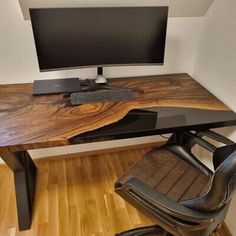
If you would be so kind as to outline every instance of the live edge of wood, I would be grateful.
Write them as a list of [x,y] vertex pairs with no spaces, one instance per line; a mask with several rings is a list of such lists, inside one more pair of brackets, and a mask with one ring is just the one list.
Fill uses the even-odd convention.
[[145,89],[145,94],[136,94],[136,100],[128,102],[112,102],[88,104],[74,107],[69,106],[62,95],[32,96],[32,84],[22,84],[0,85],[0,152],[17,151],[59,146],[70,144],[68,139],[74,136],[85,132],[90,131],[115,122],[123,118],[129,111],[133,109],[153,107],[175,107],[196,108],[212,110],[229,110],[229,108],[187,74],[173,74],[166,75],[113,79],[108,81],[111,85]]

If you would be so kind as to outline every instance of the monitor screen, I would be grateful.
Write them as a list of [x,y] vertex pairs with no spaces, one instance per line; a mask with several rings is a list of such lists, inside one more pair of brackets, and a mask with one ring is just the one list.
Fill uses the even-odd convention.
[[164,58],[166,34],[168,11],[168,7],[106,7],[102,8],[61,8],[39,9],[30,9],[31,18],[40,70],[43,71],[82,67],[124,65],[163,64]]

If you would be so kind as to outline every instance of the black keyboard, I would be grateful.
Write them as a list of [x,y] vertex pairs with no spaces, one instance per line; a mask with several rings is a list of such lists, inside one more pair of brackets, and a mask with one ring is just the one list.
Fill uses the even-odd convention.
[[84,92],[72,93],[71,96],[71,104],[74,105],[84,104],[88,103],[103,102],[108,102],[133,100],[135,99],[134,93],[132,89],[119,89],[115,90],[102,90],[90,92]]

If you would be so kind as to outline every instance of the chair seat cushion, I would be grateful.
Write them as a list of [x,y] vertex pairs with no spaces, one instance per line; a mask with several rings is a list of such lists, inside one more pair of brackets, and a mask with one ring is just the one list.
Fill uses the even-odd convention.
[[134,177],[139,179],[157,191],[161,192],[169,198],[173,200],[178,202],[191,199],[196,198],[203,195],[209,188],[211,181],[211,176],[205,174],[204,172],[185,161],[175,154],[170,151],[163,148],[158,148],[152,150],[146,154],[143,158],[135,163],[126,171],[124,175],[119,178],[117,182],[120,184],[124,184],[127,180]]

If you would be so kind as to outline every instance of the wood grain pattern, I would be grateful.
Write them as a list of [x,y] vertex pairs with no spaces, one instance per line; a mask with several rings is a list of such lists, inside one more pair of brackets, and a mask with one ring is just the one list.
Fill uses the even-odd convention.
[[105,125],[113,123],[123,118],[131,109],[154,107],[184,107],[199,108],[213,110],[228,110],[230,109],[226,106],[187,74],[177,74],[173,75],[168,75],[115,79],[109,84],[134,88],[141,88],[145,90],[145,94],[138,94],[135,101],[127,102],[112,102],[88,104],[74,107],[65,106],[65,102],[62,95],[53,95],[32,97],[32,84],[0,85],[0,152],[9,151],[16,151],[33,149],[65,145],[69,144],[68,139],[84,132],[96,129]]
[[[9,169],[0,165],[0,177],[5,180],[0,182],[0,235],[9,236],[110,236],[114,236],[115,233],[135,227],[139,227],[154,224],[154,221],[134,208],[113,192],[113,186],[116,179],[120,176],[137,160],[141,158],[148,149],[137,149],[135,150],[109,153],[98,155],[75,157],[72,155],[52,161],[50,158],[42,160],[36,162],[38,167],[38,176],[32,226],[30,230],[19,232],[17,226],[17,222],[13,181],[13,176]],[[210,236],[230,236],[225,227],[223,227]]]

